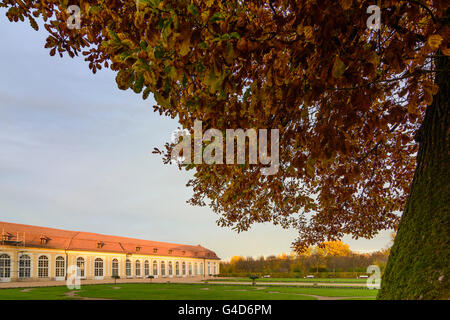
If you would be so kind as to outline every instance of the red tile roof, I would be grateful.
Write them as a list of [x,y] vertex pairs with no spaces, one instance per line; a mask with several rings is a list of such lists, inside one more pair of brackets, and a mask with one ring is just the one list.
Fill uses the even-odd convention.
[[[214,252],[199,245],[195,246],[169,243],[137,239],[86,232],[70,231],[58,229],[5,222],[0,222],[0,231],[2,234],[9,234],[8,241],[3,242],[5,244],[15,244],[17,241],[27,247],[33,247],[57,249],[87,251],[135,254],[182,257],[188,257],[212,259],[219,259]],[[42,239],[47,239],[43,244]],[[3,236],[0,243],[2,243]]]

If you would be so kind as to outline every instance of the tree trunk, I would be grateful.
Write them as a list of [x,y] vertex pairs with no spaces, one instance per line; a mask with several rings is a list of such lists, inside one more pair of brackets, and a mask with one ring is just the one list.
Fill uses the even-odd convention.
[[450,200],[449,151],[450,136],[449,121],[449,57],[441,56],[436,60],[437,75],[435,81],[439,87],[439,91],[434,97],[433,103],[427,108],[425,117],[416,137],[419,147],[416,170],[412,183],[410,192],[394,243],[381,284],[378,299],[449,299],[449,281],[450,225],[449,208]]

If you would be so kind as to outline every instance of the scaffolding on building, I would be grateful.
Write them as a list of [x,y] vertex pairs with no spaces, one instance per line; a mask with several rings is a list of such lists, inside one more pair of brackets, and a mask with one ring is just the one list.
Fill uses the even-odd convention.
[[2,229],[1,241],[1,245],[19,246],[24,247],[25,247],[26,240],[26,236],[25,232],[23,232],[23,236],[21,238],[19,232],[16,233],[16,236]]
[[[11,255],[9,258],[9,266],[4,265],[1,271],[0,278],[4,278],[5,277],[10,278],[12,273],[16,273],[16,278],[19,278],[19,264],[17,259],[19,259],[25,251],[24,250],[26,243],[26,235],[24,231],[22,235],[18,232],[15,235],[5,231],[3,228],[0,241],[0,245],[5,246],[15,246],[17,249],[17,255]],[[6,276],[9,272],[9,277]],[[15,266],[14,268],[11,266]]]

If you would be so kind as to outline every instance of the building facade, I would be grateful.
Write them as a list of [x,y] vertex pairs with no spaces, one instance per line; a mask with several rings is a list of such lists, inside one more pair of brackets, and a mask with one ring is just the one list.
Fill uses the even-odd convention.
[[160,242],[82,232],[64,230],[4,222],[0,222],[1,237],[0,246],[0,282],[21,281],[65,281],[71,274],[81,279],[94,280],[112,279],[117,276],[123,279],[142,279],[152,276],[156,278],[195,277],[207,278],[218,274],[220,260],[214,252],[199,245],[195,246]]

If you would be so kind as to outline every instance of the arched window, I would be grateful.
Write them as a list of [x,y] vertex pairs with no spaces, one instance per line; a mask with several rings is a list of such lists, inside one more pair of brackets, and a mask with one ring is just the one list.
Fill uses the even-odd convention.
[[158,275],[158,267],[156,259],[154,262],[153,260],[153,275]]
[[214,271],[213,269],[214,273],[213,272],[214,275],[217,274],[217,266],[215,261],[214,263]]
[[204,275],[204,265],[202,261],[200,264],[200,274],[203,275]]
[[140,260],[136,260],[135,265],[135,273],[136,277],[140,277],[141,275],[141,265]]
[[179,264],[178,260],[175,264],[175,272],[176,276],[179,276],[180,272],[179,268]]
[[198,275],[198,265],[196,262],[194,265],[194,274],[197,275]]
[[184,262],[182,262],[182,275],[186,275],[186,263]]
[[207,271],[208,271],[207,275],[211,275],[211,264],[212,263],[208,262],[208,267]]
[[55,274],[56,278],[64,278],[65,276],[65,261],[64,257],[60,256],[59,255],[56,259],[55,266]]
[[163,261],[162,260],[160,264],[161,276],[165,276],[166,275],[165,270],[165,262]]
[[49,264],[48,257],[46,256],[40,256],[38,259],[38,277],[41,278],[45,278],[49,277]]
[[168,275],[171,276],[173,275],[173,266],[171,261],[169,261],[168,264]]
[[27,255],[21,255],[19,259],[19,278],[30,278],[31,276],[31,258]]
[[114,258],[112,261],[112,276],[115,277],[119,276],[119,263],[118,259]]
[[144,272],[145,276],[149,276],[150,274],[150,270],[149,261],[147,260],[145,260],[144,265]]
[[97,277],[103,277],[103,260],[100,258],[96,258],[94,262],[94,276]]
[[83,278],[85,277],[85,262],[84,258],[80,257],[78,257],[77,260],[77,267],[78,277]]
[[8,254],[3,254],[1,255],[0,256],[0,278],[6,279],[11,277],[11,260]]
[[126,275],[127,277],[131,277],[132,276],[131,263],[131,262],[128,258],[126,261]]
[[189,263],[188,268],[189,276],[192,276],[192,263]]

